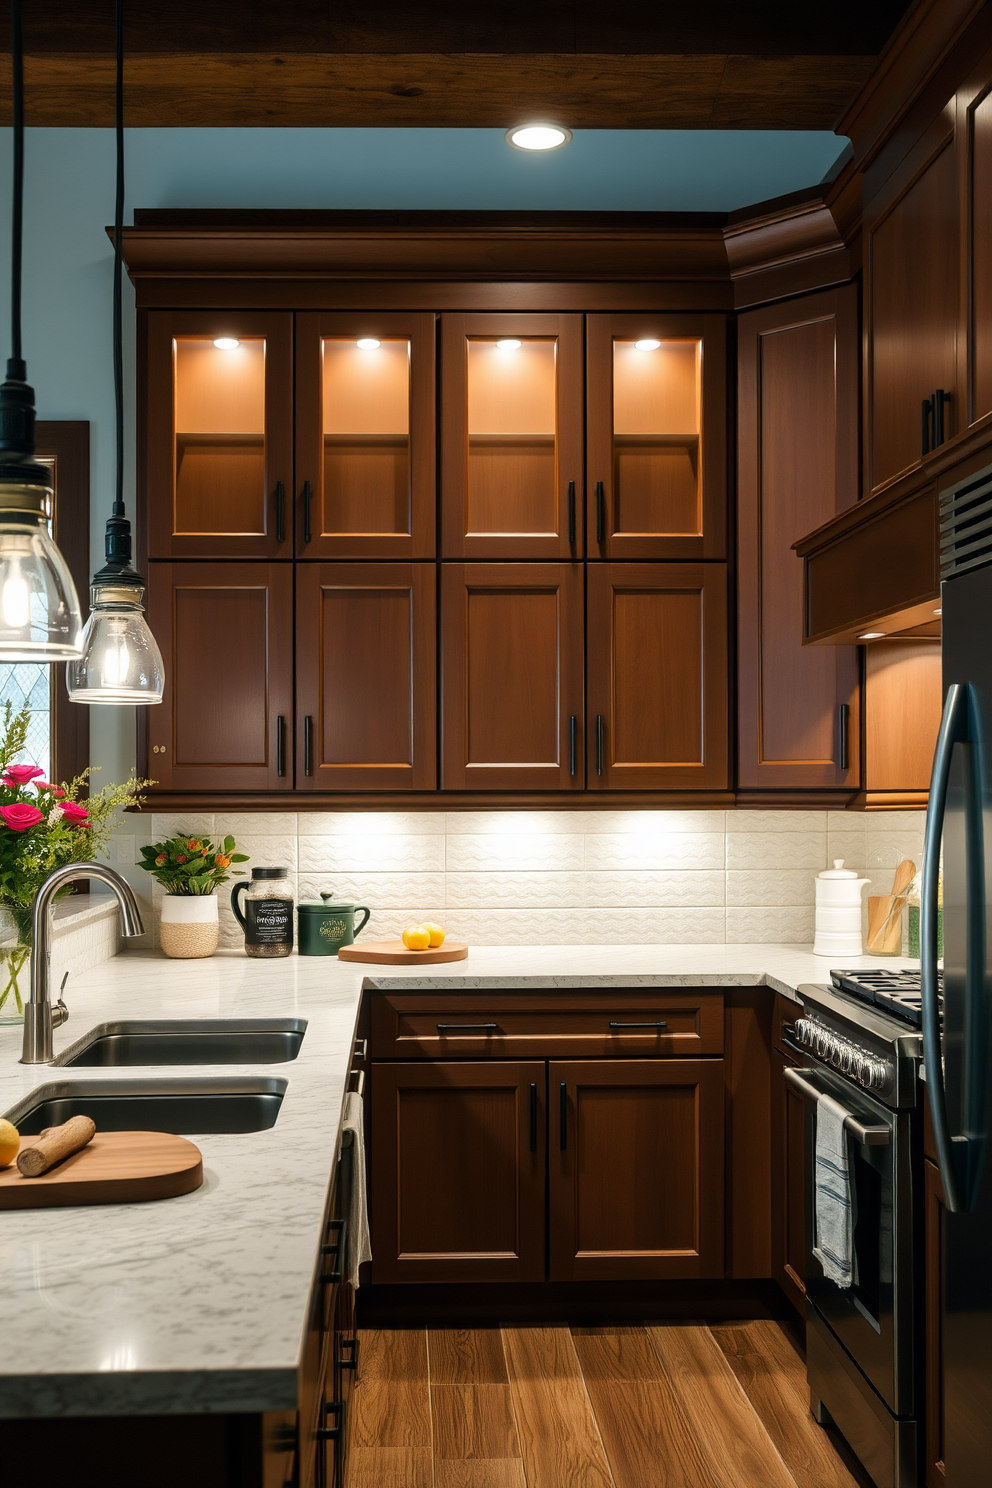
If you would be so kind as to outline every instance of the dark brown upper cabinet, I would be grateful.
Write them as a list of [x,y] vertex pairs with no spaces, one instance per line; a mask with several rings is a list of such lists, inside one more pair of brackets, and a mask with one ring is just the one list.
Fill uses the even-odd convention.
[[858,388],[859,345],[856,285],[851,285],[746,313],[738,320],[738,505],[739,785],[749,789],[857,788],[861,777],[858,663],[856,646],[804,646],[804,567],[791,545],[856,502],[859,493]]
[[581,566],[563,563],[445,564],[442,568],[441,650],[442,722],[442,787],[449,789],[578,789],[584,785],[583,712],[583,618]]
[[259,562],[174,563],[152,562],[148,572],[148,619],[163,654],[167,690],[160,705],[147,710],[148,773],[162,789],[221,790],[282,790],[292,787],[293,655],[293,575],[291,565]]
[[590,315],[587,319],[587,555],[595,559],[725,559],[727,524],[727,383],[725,318],[719,315]]
[[299,313],[296,318],[296,551],[301,558],[424,559],[435,553],[435,318],[432,314],[334,313]]
[[965,210],[967,254],[966,280],[969,291],[967,301],[971,395],[968,416],[972,423],[992,413],[992,55],[990,51],[983,59],[958,95],[958,138],[967,142],[967,157],[965,173]]
[[914,467],[967,425],[967,412],[961,406],[965,383],[959,373],[960,285],[960,244],[958,163],[952,101],[866,207],[866,400],[868,469],[867,486],[872,492]]
[[435,573],[433,564],[353,563],[296,565],[297,617],[297,789],[324,790],[434,789],[436,785],[436,666]]
[[583,436],[582,316],[578,315],[447,314],[442,316],[441,470],[442,556],[446,558],[507,559],[563,559],[582,556]]
[[718,564],[617,564],[589,564],[587,574],[588,783],[591,789],[671,790],[726,789],[729,782],[727,584],[726,567]]
[[160,559],[195,557],[242,558],[290,558],[293,552],[293,315],[287,312],[225,311],[156,311],[147,314],[143,421],[145,434],[149,556]]

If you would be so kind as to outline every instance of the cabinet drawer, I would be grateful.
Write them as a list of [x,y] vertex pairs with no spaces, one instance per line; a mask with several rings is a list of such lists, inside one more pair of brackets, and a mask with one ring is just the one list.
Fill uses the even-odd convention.
[[582,994],[479,992],[443,994],[378,993],[372,1001],[371,1054],[372,1059],[603,1057],[687,1056],[718,1055],[723,1051],[723,989],[657,991],[638,989]]

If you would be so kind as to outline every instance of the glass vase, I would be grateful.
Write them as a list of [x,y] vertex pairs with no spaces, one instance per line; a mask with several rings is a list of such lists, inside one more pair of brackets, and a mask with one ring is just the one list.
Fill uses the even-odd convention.
[[0,946],[0,1026],[23,1024],[23,1006],[29,995],[30,986],[31,946],[18,942]]

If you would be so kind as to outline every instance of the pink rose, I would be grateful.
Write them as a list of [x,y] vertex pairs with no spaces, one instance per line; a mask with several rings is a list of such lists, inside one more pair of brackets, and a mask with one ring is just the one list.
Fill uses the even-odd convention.
[[63,799],[66,793],[57,785],[53,783],[38,781],[35,786],[39,792],[44,791],[51,792],[56,799]]
[[43,819],[43,814],[37,807],[21,803],[16,803],[11,805],[0,807],[0,818],[9,829],[18,832],[23,832],[39,824]]
[[7,767],[2,776],[4,783],[13,788],[22,787],[44,775],[44,771],[37,767],[21,764],[15,764]]
[[83,827],[91,825],[88,810],[76,803],[64,800],[61,804],[62,818],[71,826]]

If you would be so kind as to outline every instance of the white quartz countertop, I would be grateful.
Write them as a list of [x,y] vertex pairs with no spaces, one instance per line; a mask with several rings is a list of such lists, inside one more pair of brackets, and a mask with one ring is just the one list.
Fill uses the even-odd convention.
[[[298,1059],[279,1065],[143,1069],[69,1069],[20,1065],[20,1028],[0,1028],[0,1113],[8,1111],[40,1084],[70,1081],[261,1075],[288,1081],[276,1126],[258,1134],[193,1136],[203,1155],[205,1182],[197,1192],[163,1202],[0,1213],[0,1417],[288,1410],[296,1404],[297,1371],[363,981],[379,986],[500,986],[765,985],[790,995],[802,982],[826,981],[831,963],[801,947],[787,945],[473,948],[467,961],[428,968],[378,968],[324,958],[257,960],[226,952],[204,961],[170,961],[155,953],[124,954],[77,978],[67,989],[70,1021],[54,1034],[57,1055],[101,1022],[123,1018],[300,1017],[309,1023]],[[845,966],[879,966],[877,958],[845,961]]]

